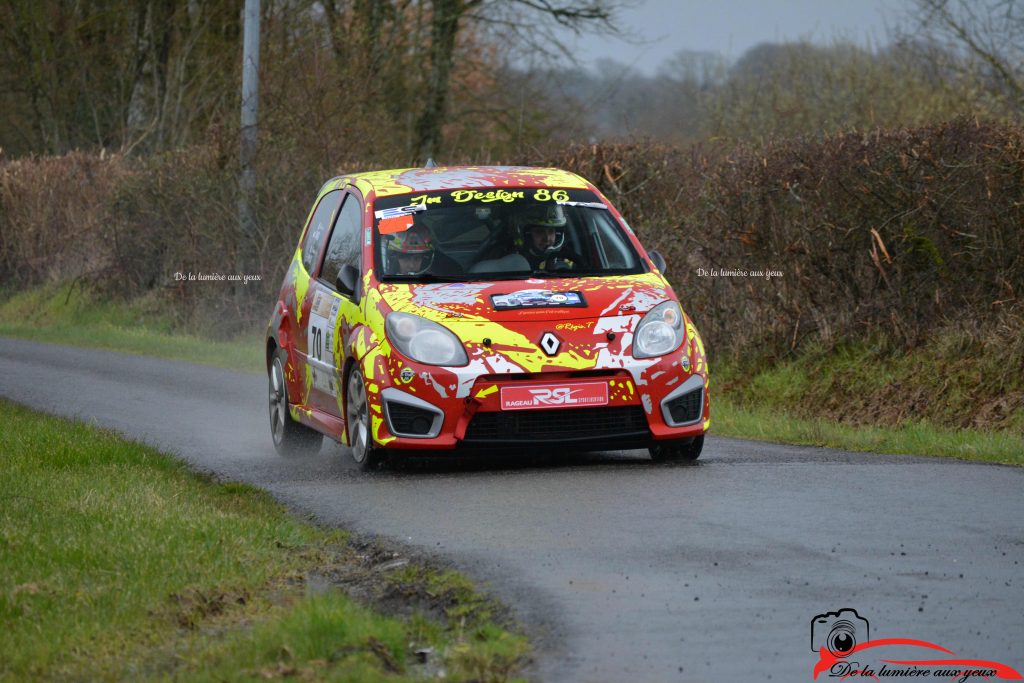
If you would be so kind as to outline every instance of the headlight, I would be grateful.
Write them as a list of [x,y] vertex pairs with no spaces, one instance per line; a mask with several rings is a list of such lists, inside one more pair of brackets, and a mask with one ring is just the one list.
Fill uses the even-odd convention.
[[402,354],[420,363],[443,366],[463,366],[468,364],[468,358],[464,348],[456,335],[442,325],[415,315],[397,312],[391,312],[386,319],[386,329],[389,340]]
[[682,312],[677,302],[673,301],[667,301],[658,305],[646,314],[639,324],[634,335],[633,346],[633,354],[635,358],[646,358],[665,355],[678,349],[682,343],[685,337]]

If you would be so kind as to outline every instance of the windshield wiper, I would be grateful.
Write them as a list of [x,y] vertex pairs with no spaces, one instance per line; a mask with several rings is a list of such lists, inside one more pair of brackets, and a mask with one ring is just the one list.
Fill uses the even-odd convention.
[[453,276],[439,275],[431,273],[423,273],[415,275],[406,275],[400,274],[388,275],[383,278],[384,281],[419,282],[429,283],[430,282],[466,282],[467,278],[460,276]]
[[576,271],[569,269],[561,269],[559,270],[534,270],[531,275],[531,277],[542,278],[567,278],[578,277],[582,275],[593,275],[596,273],[590,272]]
[[531,277],[542,278],[567,278],[590,277],[599,277],[629,274],[634,274],[637,272],[632,269],[617,269],[604,271],[592,270],[581,270],[563,269],[554,271],[540,270],[536,270],[532,272]]

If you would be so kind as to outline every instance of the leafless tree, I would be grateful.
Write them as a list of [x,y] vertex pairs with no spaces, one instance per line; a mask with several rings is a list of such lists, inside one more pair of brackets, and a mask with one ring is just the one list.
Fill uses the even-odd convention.
[[614,32],[614,4],[609,0],[431,0],[431,48],[429,54],[430,67],[423,107],[417,120],[415,147],[416,156],[421,159],[438,154],[442,141],[442,128],[447,113],[451,71],[459,31],[470,25],[495,37],[500,31],[506,40],[514,40],[542,52],[565,51],[558,34],[567,29],[577,34],[590,29]]
[[1018,115],[1024,108],[1024,0],[916,0],[919,26],[923,33],[941,44],[958,50],[964,59],[961,65],[992,81],[993,89],[1001,93]]

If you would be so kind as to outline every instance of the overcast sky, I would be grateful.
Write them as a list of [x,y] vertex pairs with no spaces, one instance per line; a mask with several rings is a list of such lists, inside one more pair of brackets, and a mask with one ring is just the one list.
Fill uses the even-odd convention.
[[635,0],[630,7],[624,7],[618,13],[621,28],[633,38],[633,42],[604,36],[587,35],[576,40],[568,39],[582,66],[592,66],[597,59],[607,57],[633,66],[643,72],[653,74],[661,63],[681,49],[716,52],[734,60],[758,43],[791,41],[805,38],[817,43],[827,44],[840,37],[865,45],[887,43],[888,29],[901,24],[913,6],[912,0]]

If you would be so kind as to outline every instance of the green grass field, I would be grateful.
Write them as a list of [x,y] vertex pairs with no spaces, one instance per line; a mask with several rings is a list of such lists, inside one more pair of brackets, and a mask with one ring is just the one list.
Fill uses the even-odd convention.
[[[712,365],[712,433],[716,435],[884,453],[931,455],[1024,466],[1024,435],[1017,429],[995,431],[944,428],[923,419],[896,426],[854,426],[822,417],[800,415],[794,407],[801,401],[797,393],[815,391],[824,401],[829,391],[830,374],[822,371],[822,364],[795,362],[765,370],[741,390],[721,391],[737,375],[737,369]],[[262,337],[253,334],[228,341],[214,341],[174,332],[170,321],[142,302],[121,304],[94,300],[86,294],[61,288],[32,290],[0,299],[0,335],[149,355],[250,372],[263,373]],[[873,373],[862,370],[869,365],[858,356],[852,360],[842,353],[825,363],[837,374],[864,385],[887,381],[885,373]],[[900,367],[912,367],[915,373],[928,375],[928,358],[900,361]],[[862,368],[852,377],[850,368]]]
[[[352,547],[345,532],[320,529],[293,516],[261,490],[238,483],[222,483],[194,474],[178,460],[84,424],[46,416],[0,400],[0,462],[0,625],[0,680],[149,680],[232,681],[289,678],[340,681],[418,681],[444,672],[446,680],[508,680],[520,669],[527,651],[526,641],[493,623],[494,606],[458,574],[413,563],[396,572],[380,572],[367,564],[367,549]],[[353,600],[324,577],[347,576],[365,591],[400,596],[414,614],[404,618],[387,617]],[[417,663],[416,649],[434,649],[426,664]]]
[[241,371],[264,372],[262,337],[255,333],[228,340],[213,340],[175,330],[173,321],[155,300],[140,300],[123,302],[100,299],[87,292],[66,286],[44,287],[6,295],[0,292],[0,335],[59,344],[66,344],[185,361]]
[[727,398],[712,398],[712,434],[782,443],[823,446],[848,450],[889,454],[930,455],[1013,465],[1024,465],[1024,438],[1010,432],[943,429],[923,421],[892,427],[851,426],[823,418],[801,418],[761,407],[738,407]]

